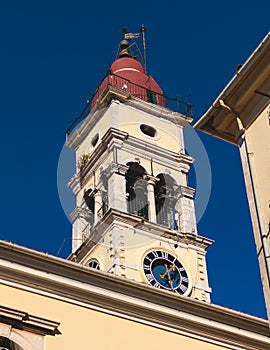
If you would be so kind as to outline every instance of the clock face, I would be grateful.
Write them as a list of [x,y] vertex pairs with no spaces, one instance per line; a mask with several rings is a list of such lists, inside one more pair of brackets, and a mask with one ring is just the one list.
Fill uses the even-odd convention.
[[188,290],[189,282],[188,276],[183,266],[177,258],[167,252],[160,250],[156,250],[148,253],[145,257],[143,261],[143,267],[145,275],[150,284],[155,287],[168,290],[173,291],[179,294],[184,294]]

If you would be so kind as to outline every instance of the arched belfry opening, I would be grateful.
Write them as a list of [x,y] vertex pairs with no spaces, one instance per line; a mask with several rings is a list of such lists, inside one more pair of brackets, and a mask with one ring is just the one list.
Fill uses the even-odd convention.
[[[98,220],[107,212],[108,208],[108,201],[107,190],[103,186],[102,189],[100,189],[94,188],[93,190],[90,188],[85,191],[83,195],[84,206],[86,206],[86,207],[83,211],[83,216],[87,223],[86,227],[88,227],[90,231],[88,232],[91,233],[95,224],[97,224]],[[105,185],[107,186],[107,182]]]
[[161,174],[157,175],[158,181],[155,186],[155,199],[156,209],[157,223],[168,227],[177,231],[178,227],[178,222],[177,213],[175,209],[176,199],[176,195],[175,191],[177,187],[177,185],[175,181],[170,175],[161,173]]
[[144,178],[147,173],[145,169],[137,162],[130,162],[126,164],[129,168],[126,174],[126,188],[127,208],[128,212],[134,214],[138,215],[148,220],[148,211],[147,188],[147,182]]
[[83,197],[87,206],[91,212],[92,213],[94,214],[95,210],[95,205],[93,193],[92,189],[89,189],[85,191]]

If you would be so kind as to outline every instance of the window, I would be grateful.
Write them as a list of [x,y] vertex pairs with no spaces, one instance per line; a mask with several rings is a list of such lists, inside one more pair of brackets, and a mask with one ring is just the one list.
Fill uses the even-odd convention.
[[89,267],[92,268],[99,270],[100,270],[100,266],[98,261],[95,259],[91,259],[88,264]]
[[176,200],[175,189],[177,185],[174,179],[170,176],[166,174],[160,174],[156,177],[160,179],[155,186],[155,199],[156,205],[157,223],[161,225],[166,226],[174,230],[178,230],[177,219],[177,213],[175,209]]
[[127,204],[128,212],[139,216],[143,217],[148,220],[148,211],[147,188],[147,183],[144,179],[144,176],[146,173],[145,169],[136,162],[130,162],[127,164],[129,168],[126,174],[126,188]]
[[157,104],[156,94],[152,91],[147,89],[146,91],[147,97],[147,101],[153,103],[153,104]]
[[157,136],[157,130],[153,127],[149,125],[145,124],[141,124],[140,126],[140,130],[146,135],[153,138]]
[[91,143],[91,144],[94,148],[95,147],[99,139],[99,134],[98,133],[92,138]]
[[91,228],[94,222],[95,204],[94,197],[92,189],[89,189],[85,191],[83,195],[84,200],[89,210],[89,212],[85,212],[85,217],[90,224]]

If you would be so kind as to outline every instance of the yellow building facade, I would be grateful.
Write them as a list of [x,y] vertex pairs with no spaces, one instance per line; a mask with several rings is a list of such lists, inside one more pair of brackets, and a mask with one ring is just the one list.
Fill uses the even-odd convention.
[[97,349],[163,349],[167,347],[204,350],[233,349],[262,350],[270,348],[270,338],[268,324],[265,320],[212,304],[207,271],[206,254],[212,240],[199,234],[197,228],[194,201],[195,189],[189,187],[187,177],[193,158],[185,153],[183,130],[193,121],[187,113],[167,109],[165,96],[159,86],[130,52],[132,32],[120,42],[121,52],[97,90],[89,106],[91,110],[81,124],[67,134],[67,146],[76,151],[76,172],[68,183],[76,198],[76,207],[71,214],[72,224],[72,251],[67,260],[39,252],[0,240],[0,348],[10,350],[73,349],[79,347]]
[[232,79],[218,96],[207,111],[193,127],[239,146],[246,187],[259,263],[267,310],[269,320],[270,318],[270,194],[270,97],[270,35],[269,32],[256,49],[244,64],[239,67],[235,75]]
[[0,309],[0,339],[2,348],[6,338],[9,342],[7,349],[43,350],[72,349],[79,347],[98,349],[133,349],[154,347],[159,350],[167,346],[173,346],[177,348],[214,350],[223,349],[269,349],[270,343],[269,331],[267,321],[218,306],[156,288],[97,270],[66,260],[1,241],[0,246],[1,260],[0,279],[1,304],[5,306]]

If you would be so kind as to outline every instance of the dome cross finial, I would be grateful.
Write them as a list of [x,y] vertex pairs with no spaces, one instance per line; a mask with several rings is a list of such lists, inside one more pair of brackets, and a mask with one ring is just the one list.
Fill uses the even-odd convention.
[[[146,58],[145,56],[146,50],[145,35],[146,29],[143,24],[141,28],[140,27],[140,32],[136,33],[128,32],[127,27],[123,27],[122,30],[123,39],[120,43],[120,53],[118,54],[118,58],[125,57],[137,58],[132,54],[132,53],[130,49],[132,47],[131,46],[135,45],[140,55],[141,59],[142,63],[143,61],[144,70],[146,73]],[[141,37],[142,35],[142,42],[143,46],[144,56],[142,56],[142,53],[135,39],[137,39]]]

